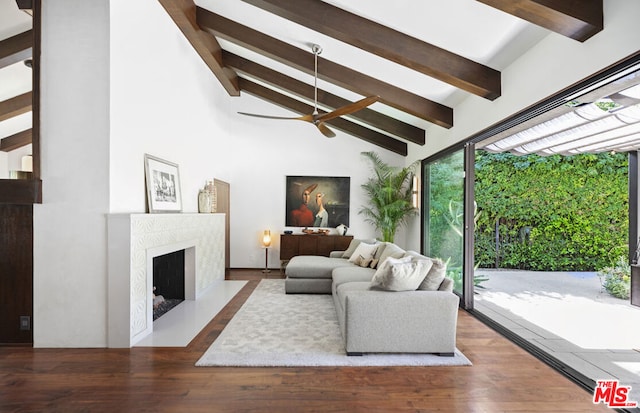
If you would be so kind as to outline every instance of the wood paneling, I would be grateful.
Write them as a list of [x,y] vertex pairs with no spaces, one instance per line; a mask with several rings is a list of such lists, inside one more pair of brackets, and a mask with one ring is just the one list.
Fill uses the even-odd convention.
[[8,205],[0,204],[0,345],[11,344],[28,344],[33,342],[32,330],[20,330],[20,316],[26,316],[32,319],[33,309],[33,251],[33,205]]
[[[33,29],[34,33],[33,40],[33,48],[32,87],[32,92],[33,96],[32,105],[32,150],[33,178],[37,180],[41,179],[40,142],[40,75],[41,45],[42,41],[41,36],[41,0],[32,0],[33,24]],[[40,197],[37,202],[42,202]]]
[[225,214],[225,268],[227,271],[230,267],[230,211],[230,184],[224,181],[218,179],[214,179],[214,186],[216,190],[217,204],[216,212]]
[[566,413],[611,412],[607,407],[592,404],[592,395],[463,311],[458,312],[457,347],[472,361],[473,366],[441,367],[342,367],[249,368],[198,367],[194,365],[244,303],[264,274],[256,271],[232,271],[229,279],[249,279],[248,283],[186,348],[135,347],[130,349],[47,349],[3,348],[0,359],[0,389],[0,411],[77,412],[421,412],[561,412]]
[[13,179],[0,179],[0,204],[14,204],[18,205],[40,203],[42,202],[42,181],[38,179],[19,180]]
[[434,78],[493,101],[501,95],[501,85],[500,72],[491,68],[383,25],[324,2],[315,0],[242,0],[248,3],[309,28]]

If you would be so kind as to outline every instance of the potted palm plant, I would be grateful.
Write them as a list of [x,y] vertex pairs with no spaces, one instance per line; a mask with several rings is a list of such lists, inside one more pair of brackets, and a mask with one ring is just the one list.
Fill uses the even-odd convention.
[[401,225],[405,224],[410,216],[417,215],[418,211],[412,204],[414,170],[418,163],[417,161],[406,167],[402,168],[390,166],[383,161],[376,152],[361,152],[372,164],[373,175],[362,186],[369,200],[369,204],[364,206],[359,210],[359,214],[364,215],[366,221],[371,223],[381,232],[383,241],[393,242],[397,230]]

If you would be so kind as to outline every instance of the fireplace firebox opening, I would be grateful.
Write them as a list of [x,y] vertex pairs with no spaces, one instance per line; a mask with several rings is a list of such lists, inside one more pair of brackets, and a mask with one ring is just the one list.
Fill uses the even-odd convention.
[[185,300],[185,249],[180,250],[153,257],[153,322]]

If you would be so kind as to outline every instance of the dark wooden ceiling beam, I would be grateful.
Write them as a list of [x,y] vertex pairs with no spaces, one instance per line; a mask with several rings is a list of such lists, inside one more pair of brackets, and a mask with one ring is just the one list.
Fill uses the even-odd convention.
[[31,111],[32,107],[32,92],[28,92],[23,94],[9,99],[4,101],[0,102],[0,122],[8,119]]
[[602,30],[603,30],[603,0],[566,1],[548,0],[476,0],[493,7],[570,38],[583,42]]
[[[314,87],[244,58],[223,50],[223,61],[225,65],[235,68],[238,72],[247,74],[277,88],[285,90],[302,98],[313,99],[314,93]],[[420,145],[425,145],[425,130],[390,117],[369,108],[365,108],[350,115],[350,116],[371,126]],[[323,106],[335,109],[352,103],[353,102],[318,88],[318,102]]]
[[19,9],[24,11],[28,14],[32,16],[33,16],[33,0],[16,0],[16,3]]
[[219,81],[225,90],[232,96],[239,96],[240,92],[236,73],[229,69],[224,67],[222,63],[221,48],[215,37],[201,30],[196,21],[196,6],[193,0],[158,0],[191,44]]
[[322,1],[312,0],[243,0],[243,1],[301,25],[359,48],[479,96],[492,100],[500,96],[501,92],[500,72],[491,68],[446,50],[405,34]]
[[16,0],[16,3],[19,9],[33,9],[33,0]]
[[0,140],[0,151],[7,152],[23,147],[32,143],[32,129],[29,129],[4,138]]
[[32,51],[34,38],[32,29],[1,41],[0,42],[0,69],[21,61],[23,61],[32,57]]
[[[381,97],[381,102],[405,112],[443,127],[448,128],[453,127],[453,110],[450,108],[379,80],[319,57],[318,62],[320,78],[364,96],[377,95]],[[291,66],[309,74],[314,74],[313,54],[309,51],[305,51],[209,11],[198,7],[197,12],[197,22],[200,27],[211,32],[215,35],[240,45],[250,50]]]
[[[340,117],[324,122],[330,126],[370,143],[374,144],[380,147],[399,154],[405,156],[407,155],[407,144],[403,142]],[[312,113],[314,108],[302,102],[244,78],[239,78],[239,83],[241,87],[242,91],[250,94],[302,115]],[[310,133],[317,134],[318,139],[327,139],[318,132],[313,125],[309,123]],[[279,120],[265,120],[268,122],[276,122]],[[319,113],[327,113],[320,110]]]

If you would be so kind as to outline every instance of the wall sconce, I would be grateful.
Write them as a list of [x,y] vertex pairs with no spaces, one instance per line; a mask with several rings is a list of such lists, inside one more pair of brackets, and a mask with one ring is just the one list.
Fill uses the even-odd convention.
[[414,175],[412,181],[412,206],[417,209],[419,206],[419,199],[418,195],[419,195],[418,187],[419,187],[418,183],[418,179],[417,175]]
[[263,234],[262,240],[262,244],[265,250],[265,268],[261,271],[264,273],[269,273],[270,271],[268,268],[268,250],[271,244],[271,235],[270,230],[265,230]]

